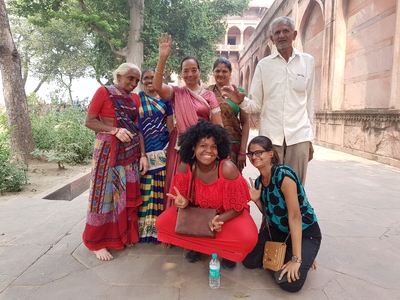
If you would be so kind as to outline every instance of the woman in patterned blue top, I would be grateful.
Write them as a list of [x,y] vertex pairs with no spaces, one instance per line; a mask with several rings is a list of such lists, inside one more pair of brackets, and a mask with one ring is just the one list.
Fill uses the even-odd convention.
[[[314,261],[320,248],[321,234],[316,215],[308,200],[303,187],[293,169],[285,165],[278,165],[279,157],[270,139],[264,136],[257,136],[250,141],[247,154],[252,164],[260,171],[260,175],[254,182],[250,179],[250,194],[252,199],[263,214],[269,225],[272,240],[283,242],[289,234],[285,259],[279,278],[279,284],[282,289],[291,292],[298,292],[303,286],[309,270],[315,268]],[[261,268],[265,242],[271,239],[265,222],[263,222],[259,233],[257,245],[246,257],[243,262],[244,266],[248,268]]]

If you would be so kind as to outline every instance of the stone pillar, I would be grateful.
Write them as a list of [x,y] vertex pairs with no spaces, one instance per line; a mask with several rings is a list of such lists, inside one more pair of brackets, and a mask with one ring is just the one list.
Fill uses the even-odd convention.
[[240,30],[240,45],[243,46],[243,30]]
[[225,45],[228,45],[228,34],[226,31],[225,38]]
[[397,0],[396,7],[396,19],[394,39],[393,52],[394,50],[393,56],[392,71],[391,82],[391,86],[390,109],[395,109],[400,110],[400,0]]
[[323,65],[321,97],[323,106],[323,110],[340,110],[343,102],[344,94],[344,76],[345,64],[346,42],[346,35],[347,31],[345,19],[346,18],[343,6],[343,0],[331,0],[325,2],[325,32],[323,52]]

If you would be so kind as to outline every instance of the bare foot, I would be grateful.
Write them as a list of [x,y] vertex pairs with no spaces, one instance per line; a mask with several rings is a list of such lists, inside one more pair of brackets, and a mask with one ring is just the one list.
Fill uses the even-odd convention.
[[170,249],[172,245],[167,243],[163,243],[161,244],[164,249]]
[[106,248],[101,249],[96,251],[93,251],[98,259],[104,261],[108,261],[112,259],[113,259],[113,257],[110,253]]
[[131,247],[135,244],[128,244],[124,245],[127,247]]
[[317,268],[317,263],[315,259],[312,265],[311,264],[310,270],[316,270]]

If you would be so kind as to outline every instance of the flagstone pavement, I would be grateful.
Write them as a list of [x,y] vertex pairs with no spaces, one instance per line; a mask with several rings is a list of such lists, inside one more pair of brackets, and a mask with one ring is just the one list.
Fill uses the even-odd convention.
[[[208,264],[210,257],[204,254],[201,261],[190,265],[185,260],[185,250],[178,247],[163,249],[161,245],[139,244],[121,251],[112,251],[114,259],[108,262],[98,261],[92,253],[82,244],[81,237],[85,222],[87,191],[71,201],[16,197],[0,204],[0,300],[29,299],[144,299],[148,300],[173,299],[181,300],[226,299],[305,299],[400,299],[400,169],[321,147],[315,146],[315,158],[310,162],[305,190],[318,217],[323,236],[321,248],[317,258],[318,269],[310,272],[303,289],[294,295],[280,290],[269,271],[259,269],[253,270],[245,269],[241,263],[234,271],[221,270],[221,288],[213,291],[208,286]],[[257,176],[257,172],[249,163],[244,172],[245,178]],[[257,224],[261,222],[261,214],[252,205],[251,212]]]

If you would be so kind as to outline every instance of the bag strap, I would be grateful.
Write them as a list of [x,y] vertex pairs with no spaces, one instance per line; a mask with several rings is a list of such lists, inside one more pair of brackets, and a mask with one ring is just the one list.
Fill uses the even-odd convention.
[[[272,242],[272,236],[270,230],[269,223],[266,215],[265,217],[266,221],[266,225],[269,233],[270,239]],[[286,238],[284,242],[286,244],[287,241],[290,235],[290,231]]]
[[196,199],[195,186],[195,182],[197,174],[196,162],[194,162],[192,166],[192,177],[189,186],[189,195],[188,199],[195,205]]

